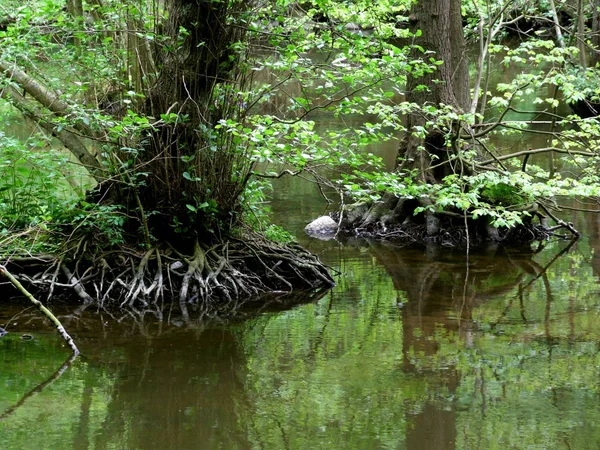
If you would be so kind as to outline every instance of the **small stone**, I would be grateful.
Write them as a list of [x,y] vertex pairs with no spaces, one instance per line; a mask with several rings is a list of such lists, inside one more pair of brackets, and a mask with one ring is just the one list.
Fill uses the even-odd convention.
[[337,231],[337,224],[331,217],[327,216],[321,216],[310,223],[305,227],[305,231],[308,235],[320,237],[325,236],[333,236]]
[[173,270],[177,270],[183,267],[183,263],[180,261],[176,261],[170,265],[170,269]]

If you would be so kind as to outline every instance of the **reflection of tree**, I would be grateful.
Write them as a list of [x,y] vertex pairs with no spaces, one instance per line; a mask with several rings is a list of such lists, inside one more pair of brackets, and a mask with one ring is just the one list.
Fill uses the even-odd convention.
[[596,214],[587,214],[580,222],[588,229],[585,235],[592,249],[592,260],[591,264],[596,276],[600,277],[600,215]]
[[[454,398],[461,383],[461,370],[456,365],[441,358],[437,364],[423,365],[424,360],[440,358],[439,351],[445,343],[443,336],[451,333],[461,340],[466,348],[473,347],[474,334],[478,328],[473,316],[474,308],[492,298],[509,295],[510,301],[495,322],[489,323],[492,330],[512,310],[514,299],[518,299],[522,320],[526,322],[523,294],[541,278],[546,294],[545,324],[548,337],[552,292],[547,273],[549,268],[572,247],[573,242],[556,254],[545,266],[538,263],[532,258],[544,247],[517,251],[494,247],[485,252],[471,254],[468,258],[463,254],[439,247],[430,247],[426,249],[400,249],[378,243],[371,243],[371,251],[391,276],[396,290],[406,293],[407,303],[402,303],[403,351],[404,370],[421,374],[437,380],[438,388],[448,392],[448,398]],[[419,412],[406,418],[408,422],[407,443],[410,448],[454,448],[456,437],[456,404],[450,407],[434,398],[430,398]],[[482,394],[482,411],[485,411],[485,373],[479,370],[478,385]]]
[[[287,310],[302,303],[317,301],[325,292],[317,292],[303,295],[275,296],[228,305],[220,304],[211,308],[189,304],[189,320],[168,307],[161,311],[115,311],[80,308],[74,315],[72,305],[57,304],[55,310],[76,336],[83,354],[80,362],[59,385],[55,382],[64,371],[64,367],[47,380],[35,387],[3,415],[16,435],[18,429],[14,426],[24,415],[34,421],[41,415],[28,400],[39,393],[43,402],[60,395],[69,403],[68,415],[58,404],[53,420],[66,425],[68,429],[56,427],[63,441],[75,448],[248,448],[246,424],[252,421],[252,407],[245,394],[245,352],[240,345],[239,330],[254,323],[257,316]],[[33,312],[21,312],[19,319],[20,326],[47,328]],[[238,423],[238,414],[250,416],[241,428]],[[106,371],[110,373],[109,378],[102,374]],[[51,432],[43,428],[42,433]]]
[[13,405],[0,414],[0,422],[1,422],[13,414],[20,408],[24,406],[29,399],[44,391],[47,387],[51,385],[62,376],[64,372],[70,368],[73,361],[78,355],[71,355],[51,376],[36,386],[25,394]]
[[[251,407],[245,394],[244,379],[245,355],[235,331],[239,327],[261,314],[286,310],[299,304],[318,300],[326,292],[315,292],[302,294],[272,296],[225,305],[189,305],[188,316],[180,314],[176,310],[103,312],[104,319],[100,321],[96,311],[81,310],[79,317],[72,317],[70,327],[78,331],[87,330],[80,338],[82,353],[95,361],[110,361],[115,378],[101,432],[92,438],[94,448],[110,448],[115,445],[131,448],[147,448],[149,442],[155,448],[247,448],[247,431],[238,425],[238,414],[247,414]],[[99,326],[105,333],[100,349],[94,335],[98,335]],[[83,403],[81,421],[85,421],[90,406]],[[116,347],[123,350],[117,360],[111,354]],[[79,433],[75,442],[84,443],[84,436]]]
[[224,448],[244,448],[245,437],[237,425],[236,404],[243,396],[243,373],[232,372],[232,367],[244,367],[243,357],[231,332],[221,329],[206,329],[198,333],[191,329],[170,335],[168,339],[154,338],[126,348],[121,360],[114,363],[117,376],[101,434],[96,436],[95,448],[110,448],[116,444],[125,448],[146,448],[150,442],[154,448],[215,448],[220,445]]
[[[515,298],[519,299],[519,310],[520,316],[524,324],[528,323],[525,311],[524,294],[527,291],[541,278],[543,286],[546,302],[545,301],[544,325],[546,338],[551,344],[550,325],[553,296],[551,284],[548,275],[548,270],[559,258],[568,253],[577,241],[572,239],[564,248],[554,255],[550,261],[542,265],[533,260],[523,260],[519,262],[519,266],[527,273],[531,275],[531,279],[526,282],[519,278],[517,295],[511,296],[506,307],[502,312],[497,320],[491,323],[491,327],[493,328],[508,315],[514,305]],[[570,305],[570,321],[572,321],[573,307],[571,300]]]
[[411,346],[416,351],[432,354],[437,350],[436,340],[430,338],[434,336],[439,325],[443,325],[446,329],[460,332],[465,338],[472,329],[472,311],[475,306],[488,298],[498,296],[515,288],[537,263],[532,260],[533,252],[511,252],[505,249],[496,249],[492,252],[484,253],[472,253],[467,261],[464,254],[453,252],[442,247],[432,247],[425,250],[419,249],[397,248],[380,244],[371,243],[371,251],[391,276],[396,289],[406,293],[407,303],[402,305],[405,340],[404,354],[406,359]]
[[[91,367],[81,356],[74,362],[72,357],[64,361],[66,350],[58,341],[43,318],[33,311],[14,314],[14,305],[7,305],[0,317],[3,321],[8,317],[19,317],[10,321],[10,334],[2,339],[0,346],[0,384],[2,388],[0,397],[1,411],[0,428],[2,432],[2,448],[10,449],[31,448],[90,448],[82,444],[86,437],[77,438],[75,434],[87,401],[93,407],[90,415],[92,419],[79,430],[89,437],[94,435],[99,428],[93,419],[101,415],[107,400],[105,393],[109,392],[112,380],[106,377],[102,367]],[[18,321],[18,326],[29,331],[40,321],[47,334],[36,333],[34,339],[26,341],[19,339],[14,321]],[[23,323],[31,318],[36,318],[33,322]]]
[[78,450],[90,449],[90,418],[93,401],[94,386],[91,378],[86,378],[82,393],[80,413],[79,419],[73,441],[73,449]]
[[406,441],[404,409],[421,402],[426,382],[405,376],[399,369],[402,334],[393,286],[389,279],[370,258],[357,258],[355,249],[340,269],[347,275],[340,278],[338,287],[321,302],[278,315],[258,317],[251,327],[245,326],[240,336],[247,355],[247,394],[251,408],[240,417],[253,448],[396,448]]

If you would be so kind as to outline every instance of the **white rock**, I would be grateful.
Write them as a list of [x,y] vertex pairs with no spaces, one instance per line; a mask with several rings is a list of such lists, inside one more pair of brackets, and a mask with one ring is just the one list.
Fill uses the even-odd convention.
[[183,267],[183,263],[180,261],[175,261],[170,265],[170,269],[173,270],[177,270]]
[[331,217],[327,216],[322,216],[309,223],[305,228],[305,232],[310,235],[334,235],[337,231],[337,224]]

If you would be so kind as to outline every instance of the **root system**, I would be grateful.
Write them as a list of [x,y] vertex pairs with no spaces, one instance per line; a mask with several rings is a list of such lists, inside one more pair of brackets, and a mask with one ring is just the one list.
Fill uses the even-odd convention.
[[175,300],[179,302],[184,318],[189,304],[210,303],[233,303],[241,299],[254,298],[267,293],[283,293],[295,291],[306,291],[332,287],[335,283],[327,268],[319,259],[296,244],[278,244],[264,239],[257,235],[248,235],[243,238],[233,238],[211,246],[203,245],[198,240],[188,254],[168,245],[153,247],[142,252],[126,248],[105,251],[95,248],[90,238],[83,238],[60,258],[46,259],[42,266],[30,264],[30,260],[14,258],[8,263],[19,278],[47,293],[47,300],[58,293],[75,293],[85,305],[96,304],[101,307],[116,305],[123,307],[143,309]]

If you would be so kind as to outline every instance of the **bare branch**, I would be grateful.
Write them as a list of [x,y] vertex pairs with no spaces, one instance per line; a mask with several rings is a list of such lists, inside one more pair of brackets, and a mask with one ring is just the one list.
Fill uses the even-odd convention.
[[4,265],[0,265],[0,275],[4,276],[26,297],[51,321],[61,336],[72,350],[73,354],[77,355],[80,353],[75,343],[71,337],[67,332],[61,323],[50,310],[45,307],[39,300],[35,299],[31,293],[25,289],[21,283],[8,271]]
[[530,149],[506,155],[501,156],[477,163],[482,166],[488,165],[492,163],[519,157],[527,155],[552,152],[590,157],[598,156],[598,154],[592,152],[588,152],[576,150],[569,150],[560,148],[552,147],[546,147],[548,148]]
[[288,169],[284,170],[278,174],[262,174],[254,172],[252,172],[252,175],[258,177],[263,178],[278,179],[284,176],[285,175],[295,176],[299,175],[302,171],[303,170],[292,171]]

